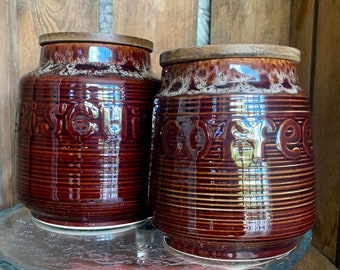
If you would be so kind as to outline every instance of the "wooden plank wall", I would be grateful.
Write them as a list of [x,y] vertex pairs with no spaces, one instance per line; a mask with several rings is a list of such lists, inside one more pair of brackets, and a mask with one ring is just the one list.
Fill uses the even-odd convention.
[[318,215],[314,229],[314,245],[334,262],[339,251],[336,251],[339,227],[340,185],[340,72],[340,0],[319,0],[317,8],[316,36],[314,66],[314,73],[311,75],[314,77],[313,90],[313,112],[314,140],[317,169],[317,184],[318,198],[317,211]]
[[340,78],[339,74],[340,66],[340,0],[292,0],[291,17],[290,45],[299,48],[301,52],[301,62],[299,66],[301,86],[305,89],[310,89],[310,98],[312,102],[313,112],[314,142],[316,166],[317,192],[317,217],[313,231],[313,244],[327,257],[333,262],[339,264],[340,240],[339,224],[340,204],[340,143],[339,139],[340,129]]
[[112,31],[116,33],[142,37],[153,41],[154,45],[154,51],[151,56],[152,64],[152,68],[158,77],[160,77],[161,69],[159,65],[159,56],[161,52],[172,49],[196,45],[197,33],[197,24],[198,0],[173,0],[169,1],[159,0],[153,0],[149,1],[141,0],[128,1],[120,0],[113,0],[113,16]]
[[20,77],[38,66],[39,62],[40,48],[38,41],[39,35],[50,32],[67,31],[97,31],[98,27],[98,0],[82,0],[72,1],[64,0],[52,1],[30,0],[17,0],[18,4],[18,47],[19,73]]
[[[300,83],[313,102],[313,110],[314,140],[317,165],[318,197],[318,214],[314,230],[314,244],[334,263],[336,259],[337,232],[339,227],[340,183],[340,144],[338,137],[340,130],[340,84],[339,80],[340,60],[339,50],[340,0],[207,0],[211,8],[209,41],[213,44],[224,43],[268,43],[290,45],[299,48],[303,54],[299,67]],[[39,59],[39,51],[38,36],[43,33],[57,31],[105,31],[137,36],[149,39],[154,42],[154,52],[152,56],[153,71],[160,77],[159,54],[165,50],[196,45],[197,35],[198,8],[202,0],[132,0],[79,0],[75,1],[63,0],[44,1],[38,0],[0,0],[2,5],[0,30],[3,36],[0,41],[0,209],[11,206],[15,201],[15,195],[13,171],[14,157],[14,124],[18,77],[37,67]],[[98,12],[103,12],[100,20]]]
[[211,44],[232,43],[270,43],[275,44],[288,45],[289,41],[290,15],[290,0],[255,0],[251,1],[247,0],[213,0],[211,8]]
[[315,22],[314,24],[315,14],[315,0],[292,0],[291,7],[290,35],[289,45],[298,48],[301,52],[301,61],[299,64],[299,81],[300,85],[311,98],[313,97],[310,93],[312,90],[312,80],[311,75],[313,71],[314,64],[313,63],[313,52],[314,30]]
[[2,36],[0,39],[0,211],[2,207],[12,205],[15,200],[15,193],[13,173],[14,171],[14,142],[12,139],[15,127],[15,115],[17,88],[17,50],[16,35],[12,35],[16,32],[17,27],[16,12],[16,2],[8,0],[9,1],[2,1],[0,11],[1,22],[0,23],[0,32]]

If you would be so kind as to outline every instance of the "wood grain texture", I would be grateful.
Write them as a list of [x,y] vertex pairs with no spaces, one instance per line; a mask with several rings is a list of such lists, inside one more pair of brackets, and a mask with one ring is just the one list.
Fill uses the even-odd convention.
[[314,7],[315,3],[315,0],[292,0],[291,7],[290,35],[290,40],[289,45],[299,49],[301,52],[301,60],[298,66],[299,72],[299,85],[303,88],[307,95],[311,96],[310,92],[312,88],[311,85],[311,72],[313,60],[313,42],[315,11]]
[[266,43],[273,44],[288,45],[289,41],[290,13],[290,0],[232,0],[213,0],[211,6],[211,44],[232,43]]
[[8,1],[1,1],[0,18],[1,16],[0,31],[1,35],[0,44],[0,210],[12,206],[16,201],[16,194],[14,180],[14,151],[15,117],[17,89],[17,56],[16,33],[17,29],[16,14],[16,1]]
[[339,74],[340,66],[340,53],[339,49],[340,39],[340,33],[339,29],[340,21],[340,1],[336,0],[321,0],[319,4],[316,51],[314,97],[313,121],[314,131],[314,139],[316,162],[317,194],[317,218],[314,230],[314,243],[316,247],[332,261],[335,262],[336,255],[337,237],[339,222],[340,188],[340,141],[339,137],[340,131],[340,78]]
[[98,31],[98,5],[96,0],[79,0],[75,1],[61,0],[56,1],[52,0],[40,1],[42,0],[18,0],[18,38],[19,50],[18,54],[19,58],[19,75],[21,76],[37,67],[39,63],[40,49],[38,41],[39,35],[50,32],[67,31],[85,31],[94,32]]
[[135,0],[131,1],[121,0],[113,0],[113,33],[136,36],[151,40],[154,44],[154,51],[151,56],[152,62],[152,69],[159,78],[162,70],[159,64],[159,54],[164,51],[181,47],[196,46],[198,0],[186,0],[188,1],[176,0],[167,1],[161,0]]
[[334,264],[333,264],[317,250],[314,246],[310,246],[310,247],[305,257],[292,268],[291,270],[336,270],[339,268],[336,268]]

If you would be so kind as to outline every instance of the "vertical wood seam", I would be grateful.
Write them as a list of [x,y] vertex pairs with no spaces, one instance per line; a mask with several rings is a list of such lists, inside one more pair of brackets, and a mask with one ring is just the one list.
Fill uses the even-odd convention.
[[113,11],[113,5],[112,0],[98,0],[98,31],[101,32],[111,33],[112,31],[112,25],[113,19],[112,21]]
[[198,4],[197,23],[197,42],[196,42],[198,46],[210,44],[211,23],[211,0],[199,0]]
[[311,110],[313,113],[314,102],[314,98],[315,80],[316,64],[317,44],[317,40],[318,22],[319,4],[319,0],[315,0],[314,2],[313,27],[312,37],[311,54],[310,78],[310,83],[309,87],[310,95],[310,102]]

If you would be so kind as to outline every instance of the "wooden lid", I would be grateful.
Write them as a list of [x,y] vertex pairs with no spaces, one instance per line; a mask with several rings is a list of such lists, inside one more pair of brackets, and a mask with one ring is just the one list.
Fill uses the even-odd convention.
[[226,44],[224,45],[209,45],[185,48],[181,48],[164,52],[160,56],[160,63],[162,67],[177,63],[181,63],[186,62],[222,58],[244,58],[248,57],[263,58],[272,58],[289,60],[298,63],[300,60],[300,51],[294,48],[286,46],[265,44]]
[[42,46],[47,44],[59,42],[92,42],[105,43],[118,44],[132,46],[140,47],[146,49],[151,52],[153,49],[153,43],[148,40],[136,37],[116,34],[110,33],[100,33],[78,32],[56,32],[54,33],[50,33],[44,34],[39,36],[39,42]]

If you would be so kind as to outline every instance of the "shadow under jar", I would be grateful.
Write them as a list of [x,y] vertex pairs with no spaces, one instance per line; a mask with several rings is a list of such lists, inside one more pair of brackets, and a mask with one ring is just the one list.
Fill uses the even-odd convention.
[[166,242],[172,247],[182,252],[209,258],[239,260],[262,259],[281,255],[294,248],[299,237],[312,227],[315,216],[315,187],[313,153],[309,101],[297,82],[297,64],[300,59],[300,52],[295,48],[273,45],[212,45],[167,51],[161,55],[162,75],[160,92],[155,96],[152,153],[150,176],[150,204],[154,206],[154,225],[167,235]]
[[159,81],[154,78],[150,68],[150,55],[153,45],[150,41],[134,37],[113,34],[66,32],[40,35],[41,54],[40,67],[22,78],[20,84],[20,103],[18,109],[17,138],[17,182],[19,197],[31,211],[34,217],[51,225],[82,228],[88,228],[120,225],[138,221],[146,217],[146,205],[151,123],[153,99],[159,87]]

